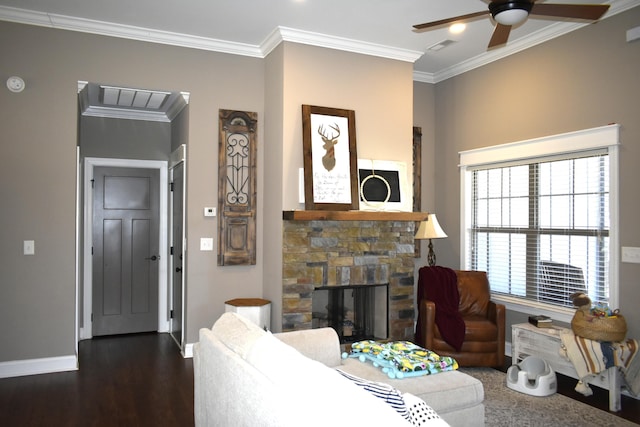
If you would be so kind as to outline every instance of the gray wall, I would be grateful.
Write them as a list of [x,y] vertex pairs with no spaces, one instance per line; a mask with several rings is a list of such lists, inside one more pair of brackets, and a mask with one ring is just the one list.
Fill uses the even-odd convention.
[[[168,131],[170,139],[188,137],[187,164],[187,272],[186,343],[196,342],[200,327],[209,327],[224,310],[224,300],[241,297],[266,297],[274,300],[274,322],[277,328],[281,295],[281,229],[283,209],[299,208],[297,170],[302,164],[302,132],[301,103],[356,109],[360,153],[366,157],[411,161],[412,64],[403,62],[295,44],[282,44],[264,60],[1,22],[0,38],[16,42],[0,45],[0,55],[11,68],[2,71],[24,77],[28,88],[19,95],[0,89],[0,126],[11,165],[2,170],[4,200],[7,205],[2,226],[1,254],[0,321],[9,327],[5,339],[12,344],[0,347],[0,362],[69,355],[75,352],[75,152],[80,126],[77,116],[77,81],[88,81],[125,86],[189,92],[188,125]],[[258,260],[256,266],[217,267],[216,252],[199,251],[199,237],[216,237],[217,218],[203,218],[202,207],[217,206],[218,109],[224,108],[258,112]],[[36,256],[22,256],[22,240],[35,239]],[[343,65],[336,71],[335,63]]]
[[171,151],[172,128],[171,123],[95,117],[84,117],[80,117],[80,133],[79,137],[82,157],[102,157],[153,160],[167,160]]
[[[626,43],[625,32],[640,23],[640,7],[636,8],[480,68],[437,84],[435,89],[436,121],[436,203],[439,221],[450,238],[438,240],[438,260],[444,265],[459,266],[460,254],[460,202],[459,151],[597,127],[616,122],[621,125],[620,170],[620,245],[625,246],[640,246],[640,228],[637,224],[637,213],[640,209],[638,186],[640,179],[640,122],[639,118],[640,80],[640,42]],[[627,318],[630,336],[640,337],[640,312],[636,309],[640,303],[640,264],[620,263],[620,308]],[[508,321],[515,322],[525,319],[522,315],[510,313]]]
[[[413,125],[422,128],[422,167],[421,174],[422,178],[421,199],[421,211],[435,213],[440,218],[440,214],[435,203],[435,197],[437,185],[435,178],[436,168],[436,160],[435,151],[436,147],[435,96],[435,84],[415,83],[413,91]],[[419,269],[427,264],[428,240],[417,241],[421,248],[421,258],[415,260],[414,275],[417,281]],[[439,253],[440,240],[433,243],[439,265],[445,265],[440,262]],[[414,299],[417,298],[417,286],[414,290]],[[416,319],[418,307],[416,305]]]
[[264,231],[264,278],[263,291],[266,298],[272,301],[272,330],[280,331],[283,307],[282,282],[282,210],[304,209],[298,198],[298,170],[303,167],[301,105],[306,104],[355,110],[357,154],[359,158],[403,161],[411,169],[412,157],[412,63],[284,42],[266,60],[266,103],[269,116],[266,128],[264,178],[265,186]]
[[[613,121],[622,124],[620,221],[622,245],[640,246],[640,231],[635,218],[640,207],[636,186],[640,178],[640,126],[637,103],[640,93],[640,51],[638,42],[626,44],[623,33],[640,22],[640,7],[436,85],[412,83],[411,64],[299,45],[283,43],[265,60],[0,22],[0,39],[13,41],[0,44],[1,80],[20,74],[28,85],[20,95],[0,89],[0,126],[4,159],[0,182],[3,220],[0,226],[0,323],[5,326],[0,362],[74,354],[75,346],[75,224],[77,117],[77,81],[86,81],[191,92],[187,124],[177,133],[188,137],[188,223],[187,269],[188,273],[186,342],[196,342],[199,327],[208,327],[224,309],[224,300],[244,296],[280,298],[281,210],[297,207],[297,168],[302,167],[300,104],[306,103],[356,109],[362,155],[391,158],[394,141],[408,141],[401,148],[403,160],[410,151],[411,124],[423,127],[423,210],[434,211],[450,237],[437,241],[438,264],[456,267],[459,262],[459,198],[458,151],[604,125]],[[258,259],[256,267],[217,268],[215,252],[199,252],[199,237],[216,237],[216,220],[202,217],[203,206],[217,206],[217,116],[220,108],[258,112],[258,195]],[[640,336],[638,313],[640,264],[621,264],[621,307],[629,319],[631,335]],[[22,256],[22,240],[35,239],[35,256]],[[335,76],[335,67],[323,72],[323,65],[345,63],[343,72]],[[394,123],[400,131],[379,124]]]
[[[188,137],[188,249],[187,268],[189,276],[187,332],[186,342],[196,342],[198,327],[212,325],[216,313],[223,310],[225,300],[245,295],[262,296],[262,276],[260,260],[258,266],[227,270],[218,269],[215,252],[199,252],[199,237],[215,237],[216,219],[203,218],[203,206],[217,206],[217,116],[220,108],[254,111],[263,119],[264,63],[259,59],[187,49],[10,23],[0,21],[0,39],[13,41],[0,44],[2,82],[12,74],[25,78],[27,88],[19,95],[0,89],[0,125],[5,165],[1,171],[2,220],[0,232],[0,321],[6,329],[0,349],[0,361],[7,361],[71,355],[75,353],[75,246],[76,148],[79,132],[77,91],[78,81],[105,82],[116,85],[191,92],[187,128],[181,128],[176,134]],[[35,256],[22,256],[22,241],[35,239]]]

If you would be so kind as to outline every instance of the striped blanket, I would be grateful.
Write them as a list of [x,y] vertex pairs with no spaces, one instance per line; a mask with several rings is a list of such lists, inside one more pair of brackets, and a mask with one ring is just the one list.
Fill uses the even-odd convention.
[[568,328],[561,332],[561,352],[564,357],[571,361],[577,373],[580,381],[575,390],[587,395],[593,394],[587,383],[590,376],[594,376],[614,366],[619,368],[630,391],[635,395],[640,395],[640,360],[638,342],[635,338],[620,342],[603,342],[591,340],[577,336]]

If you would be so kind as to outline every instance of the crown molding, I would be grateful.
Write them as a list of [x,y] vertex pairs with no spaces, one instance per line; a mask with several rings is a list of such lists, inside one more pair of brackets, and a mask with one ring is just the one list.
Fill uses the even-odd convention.
[[329,48],[351,52],[409,62],[414,63],[424,52],[403,49],[294,29],[285,27],[277,27],[263,42],[260,46],[176,33],[114,23],[8,7],[0,5],[0,20],[94,34],[196,49],[226,53],[261,58],[265,58],[281,41],[286,41]]
[[[414,63],[425,52],[408,50],[279,26],[272,31],[260,45],[254,45],[164,31],[55,14],[34,11],[4,6],[0,6],[0,20],[53,28],[108,36],[155,43],[260,58],[264,58],[283,41],[310,45]],[[591,23],[558,22],[528,36],[523,39],[512,42],[501,48],[486,52],[447,68],[433,73],[414,71],[413,76],[414,81],[434,84],[467,72],[588,25]],[[611,6],[604,19],[638,6],[638,0],[610,0]]]
[[372,56],[380,57],[413,63],[422,56],[424,52],[397,48],[366,42],[344,38],[279,26],[267,37],[262,45],[262,49],[265,56],[282,41],[285,41],[327,48]]
[[434,73],[430,73],[419,71],[414,71],[413,74],[413,80],[419,82],[427,83],[431,83],[433,84],[437,83]]
[[0,20],[80,32],[162,44],[211,51],[262,58],[262,52],[258,46],[209,38],[151,29],[114,23],[40,12],[22,9],[0,6]]

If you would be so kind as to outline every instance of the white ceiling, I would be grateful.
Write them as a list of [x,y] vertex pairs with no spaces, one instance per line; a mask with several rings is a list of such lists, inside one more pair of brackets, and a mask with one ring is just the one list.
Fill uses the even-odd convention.
[[[0,0],[0,20],[58,28],[257,57],[264,57],[283,40],[297,42],[414,62],[414,80],[435,83],[589,24],[583,22],[557,21],[532,17],[519,27],[512,30],[508,45],[487,52],[487,47],[493,28],[493,21],[487,16],[469,22],[466,31],[459,35],[450,34],[447,27],[421,32],[414,32],[412,25],[485,10],[488,2],[480,0],[108,0]],[[608,3],[612,6],[603,19],[639,5],[640,0],[548,0],[547,3],[601,4]],[[436,53],[427,48],[446,40],[456,41]]]

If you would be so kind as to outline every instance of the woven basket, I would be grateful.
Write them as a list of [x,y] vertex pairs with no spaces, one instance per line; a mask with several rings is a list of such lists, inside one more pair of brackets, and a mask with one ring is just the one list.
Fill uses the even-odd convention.
[[625,339],[627,330],[626,319],[620,314],[614,317],[597,317],[587,314],[581,310],[577,310],[571,322],[572,329],[575,335],[588,339],[600,341],[619,342]]

